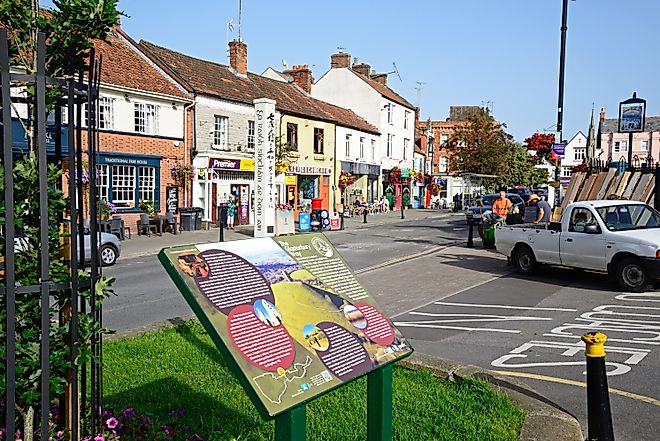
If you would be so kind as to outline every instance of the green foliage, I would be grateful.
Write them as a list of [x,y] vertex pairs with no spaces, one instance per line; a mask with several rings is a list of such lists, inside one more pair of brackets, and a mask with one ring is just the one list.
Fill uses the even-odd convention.
[[154,215],[156,212],[156,206],[154,201],[152,200],[141,200],[139,203],[139,208],[144,211],[147,215]]
[[[206,440],[273,440],[273,424],[262,420],[208,335],[197,321],[188,321],[177,327],[111,342],[104,346],[104,403],[107,408],[121,409],[134,406],[137,412],[153,415],[156,420],[164,420],[171,409],[182,408],[186,410],[185,425],[193,428]],[[393,412],[394,439],[400,441],[463,440],[497,441],[517,440],[525,413],[513,405],[508,398],[481,381],[469,380],[453,383],[437,378],[428,371],[412,371],[395,365],[394,371]],[[323,396],[307,405],[307,433],[310,440],[336,440],[349,441],[366,439],[366,378],[362,378]]]
[[448,142],[448,148],[452,154],[452,169],[459,172],[496,175],[496,178],[487,178],[482,181],[487,190],[495,190],[499,187],[510,187],[518,185],[531,186],[539,176],[535,170],[534,163],[523,147],[513,142],[513,137],[504,130],[506,126],[497,122],[490,114],[486,108],[468,115],[468,124],[457,128]]

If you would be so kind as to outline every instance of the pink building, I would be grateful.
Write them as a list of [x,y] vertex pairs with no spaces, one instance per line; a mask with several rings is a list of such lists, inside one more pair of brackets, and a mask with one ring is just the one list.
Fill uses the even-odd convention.
[[[603,160],[610,159],[614,161],[619,161],[622,157],[627,161],[629,153],[629,133],[618,133],[618,118],[606,118],[604,109],[601,109],[596,150],[596,156]],[[660,116],[653,116],[651,117],[646,117],[645,128],[645,132],[637,133],[633,134],[632,147],[633,159],[636,155],[640,165],[647,162],[647,158],[653,158],[652,165],[657,163],[660,159]]]

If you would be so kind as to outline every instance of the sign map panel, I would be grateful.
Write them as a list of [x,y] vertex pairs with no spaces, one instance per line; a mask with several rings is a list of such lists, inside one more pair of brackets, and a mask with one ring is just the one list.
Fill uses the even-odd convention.
[[307,234],[192,245],[162,249],[158,257],[227,360],[262,416],[267,419],[293,408],[381,366],[410,355],[413,349],[387,317],[380,312],[371,297],[333,246],[322,233]]

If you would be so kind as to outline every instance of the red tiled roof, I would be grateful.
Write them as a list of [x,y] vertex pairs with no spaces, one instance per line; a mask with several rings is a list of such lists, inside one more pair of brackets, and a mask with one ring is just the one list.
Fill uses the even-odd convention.
[[120,30],[114,29],[107,36],[106,41],[94,40],[94,46],[97,56],[102,56],[101,81],[103,83],[183,98],[189,97],[175,83],[166,77],[140,53],[136,43]]
[[415,107],[409,102],[391,89],[391,88],[363,75],[354,72],[357,76],[363,80],[372,87],[379,93],[386,98],[410,109],[415,109]]
[[313,98],[291,83],[275,80],[248,72],[247,76],[239,76],[229,66],[189,56],[154,44],[143,40],[139,44],[160,66],[170,71],[191,92],[213,96],[228,100],[252,105],[255,99],[267,97],[276,101],[276,108],[282,112],[337,123],[344,126],[372,133],[378,133],[377,129],[350,110],[341,108]]

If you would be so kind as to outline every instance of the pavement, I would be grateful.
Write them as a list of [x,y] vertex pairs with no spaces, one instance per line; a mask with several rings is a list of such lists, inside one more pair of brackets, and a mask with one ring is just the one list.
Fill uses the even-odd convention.
[[[578,439],[557,431],[560,423],[534,401],[537,393],[569,412],[562,414],[569,432],[573,426],[572,414],[586,428],[586,394],[584,388],[584,346],[578,337],[591,329],[603,330],[611,338],[606,346],[612,410],[617,441],[649,441],[658,440],[656,426],[660,416],[660,383],[656,381],[660,358],[656,346],[660,345],[659,310],[660,293],[654,292],[642,296],[618,292],[603,276],[584,272],[548,268],[535,277],[522,277],[512,274],[503,257],[490,250],[464,248],[467,231],[462,215],[430,210],[408,210],[403,222],[399,212],[367,217],[369,224],[361,225],[362,219],[346,219],[346,230],[325,233],[375,298],[383,311],[390,316],[416,349],[416,355],[427,355],[442,364],[448,359],[458,360],[461,367],[446,372],[478,372],[498,387],[524,381],[527,386],[501,389],[514,399],[533,400],[528,415],[539,415],[534,424],[523,431],[528,434],[523,439]],[[121,295],[104,304],[104,324],[125,334],[189,318],[193,314],[154,256],[160,247],[217,240],[217,230],[183,235],[133,239],[124,243],[125,251],[115,267],[105,269],[106,274],[117,277],[116,291]],[[226,239],[251,237],[248,229],[227,232]]]

